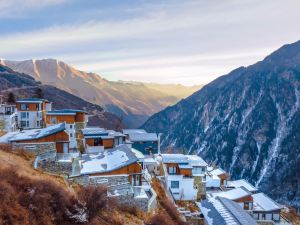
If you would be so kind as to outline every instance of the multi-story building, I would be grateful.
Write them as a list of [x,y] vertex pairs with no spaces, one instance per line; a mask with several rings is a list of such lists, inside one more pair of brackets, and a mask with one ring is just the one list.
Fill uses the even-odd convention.
[[17,111],[17,119],[18,123],[17,124],[18,128],[23,129],[29,129],[42,128],[46,127],[46,111],[50,111],[52,107],[52,105],[48,100],[44,99],[32,98],[27,98],[29,99],[24,99],[17,101],[16,105]]
[[1,103],[0,106],[0,131],[8,132],[12,132],[16,130],[17,124],[17,120],[16,122],[17,115],[15,111],[16,110],[16,106],[15,104]]
[[[172,154],[162,154],[157,156],[157,160],[160,161],[161,160],[164,171],[164,174],[166,186],[173,196],[175,200],[199,200],[205,197],[205,188],[206,190],[205,180],[207,164],[200,156],[194,155]],[[158,158],[161,157],[161,159]]]
[[103,128],[95,127],[88,127],[86,128],[81,130],[81,135],[80,135],[83,141],[83,145],[85,149],[86,152],[99,152],[100,150],[113,148],[125,143],[125,135],[119,132],[118,132],[111,130],[107,130]]
[[62,109],[64,110],[59,110],[47,111],[46,116],[46,122],[47,126],[49,125],[66,122],[66,131],[68,132],[70,139],[70,150],[74,150],[79,148],[78,143],[79,145],[79,133],[81,129],[85,129],[88,121],[88,117],[84,111],[80,110],[66,109]]

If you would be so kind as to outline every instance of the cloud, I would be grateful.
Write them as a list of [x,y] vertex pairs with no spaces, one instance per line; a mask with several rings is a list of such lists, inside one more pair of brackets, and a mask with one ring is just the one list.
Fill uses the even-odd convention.
[[13,18],[18,17],[29,11],[34,10],[41,9],[52,5],[56,5],[64,3],[68,1],[69,0],[0,0],[0,18]]
[[[160,1],[156,3],[145,1],[139,5],[118,8],[116,14],[116,8],[112,4],[108,9],[99,4],[99,9],[111,17],[97,18],[97,10],[93,9],[90,18],[87,10],[81,15],[83,20],[61,25],[50,25],[43,28],[33,29],[22,32],[13,32],[0,36],[0,57],[12,59],[43,58],[57,58],[80,68],[84,70],[98,72],[110,79],[125,79],[148,80],[162,82],[168,82],[174,78],[184,83],[193,82],[201,83],[211,81],[214,77],[228,72],[238,66],[254,63],[265,55],[286,43],[296,41],[300,35],[300,31],[296,29],[300,16],[297,12],[299,2],[292,0],[284,2],[276,0],[272,1],[246,0],[242,2],[237,0],[227,1]],[[62,4],[65,0],[45,1],[39,6],[34,0],[25,0],[29,4],[20,3],[20,7],[23,11],[46,7],[52,4]],[[12,0],[16,4],[18,0]],[[66,10],[65,14],[71,13]],[[12,7],[6,5],[7,9]]]

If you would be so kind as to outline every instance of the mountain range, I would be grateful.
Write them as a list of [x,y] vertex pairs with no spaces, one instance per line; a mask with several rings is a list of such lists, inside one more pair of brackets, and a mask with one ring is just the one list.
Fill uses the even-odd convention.
[[40,93],[44,95],[44,97],[53,103],[53,109],[64,109],[68,108],[75,109],[81,109],[86,111],[90,115],[89,120],[89,125],[96,125],[110,129],[120,129],[124,126],[118,117],[112,113],[105,111],[101,106],[94,104],[88,102],[80,98],[65,91],[50,85],[45,85],[35,80],[30,76],[26,74],[22,74],[14,71],[6,66],[0,65],[0,94],[6,97],[10,92],[14,94],[16,99],[20,98],[24,98],[33,97],[39,88],[41,90]]
[[284,46],[268,56],[263,60],[251,66],[238,68],[226,75],[220,77],[185,99],[174,105],[169,107],[162,111],[153,115],[142,127],[149,131],[163,133],[162,144],[164,148],[183,148],[186,152],[199,154],[206,160],[223,168],[229,172],[233,179],[245,178],[280,202],[300,207],[300,41]]
[[42,60],[30,60],[20,61],[0,60],[0,64],[7,66],[20,73],[24,73],[29,75],[45,84],[51,85],[66,91],[87,101],[102,106],[108,111],[113,113],[119,116],[127,127],[137,127],[141,125],[153,114],[163,109],[168,106],[176,103],[183,98],[188,96],[201,88],[201,85],[196,85],[191,87],[187,87],[182,85],[166,84],[141,83],[139,82],[109,81],[94,73],[89,73],[78,70],[61,61],[54,59],[44,59]]

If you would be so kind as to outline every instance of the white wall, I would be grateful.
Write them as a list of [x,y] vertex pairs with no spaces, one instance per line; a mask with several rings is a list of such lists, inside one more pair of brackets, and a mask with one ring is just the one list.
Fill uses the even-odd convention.
[[[194,179],[192,178],[183,178],[183,175],[169,175],[166,177],[167,183],[167,188],[169,189],[171,186],[171,181],[179,181],[179,188],[171,188],[171,190],[176,200],[192,200],[196,199],[197,191],[198,190],[194,189]],[[179,194],[174,194],[174,193],[178,193]]]
[[206,187],[209,188],[219,188],[221,185],[221,181],[219,177],[215,176],[206,176]]

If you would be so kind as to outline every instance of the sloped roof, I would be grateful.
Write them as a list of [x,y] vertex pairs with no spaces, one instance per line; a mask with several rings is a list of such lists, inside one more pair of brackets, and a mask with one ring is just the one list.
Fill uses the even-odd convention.
[[252,195],[251,194],[248,190],[243,187],[239,187],[228,191],[220,192],[211,193],[210,195],[213,197],[223,197],[228,199],[233,200],[239,199],[248,196]]
[[243,179],[239,179],[241,180],[229,181],[227,183],[227,187],[232,187],[236,188],[243,187],[247,189],[247,190],[251,192],[255,192],[259,189],[256,188],[247,181]]
[[138,161],[138,159],[136,156],[127,145],[121,145],[110,150],[106,150],[96,154],[86,154],[82,155],[81,165],[81,169],[80,174],[82,175],[87,174],[104,173],[113,171],[118,169],[132,164]]
[[258,194],[253,194],[252,197],[253,197],[254,211],[274,211],[279,210],[283,207],[277,203],[273,200],[263,193],[256,193]]
[[17,141],[34,140],[38,139],[57,133],[65,130],[65,123],[59,123],[61,124],[56,124],[45,128],[37,129],[24,130],[22,131],[10,132],[1,137],[0,138],[0,143],[5,143]]
[[249,214],[245,212],[239,204],[234,202],[231,200],[225,198],[219,197],[215,198],[210,198],[199,203],[198,201],[197,204],[201,210],[208,224],[209,225],[258,225],[255,221]]
[[217,169],[214,169],[210,171],[209,172],[213,175],[217,175],[218,176],[222,174],[227,174],[225,170],[224,172],[224,170],[220,168],[215,168]]

